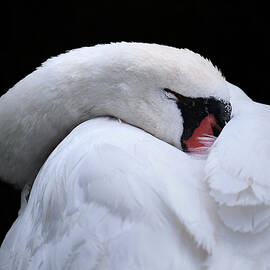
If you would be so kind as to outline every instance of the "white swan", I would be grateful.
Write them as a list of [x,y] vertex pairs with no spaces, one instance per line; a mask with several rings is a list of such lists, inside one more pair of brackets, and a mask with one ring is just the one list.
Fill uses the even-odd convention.
[[[48,60],[37,70],[18,83],[0,99],[0,175],[5,181],[24,188],[22,195],[22,205],[19,216],[8,233],[0,249],[0,270],[23,269],[163,269],[268,269],[270,265],[269,252],[270,246],[269,175],[270,126],[269,121],[270,113],[269,106],[252,102],[239,88],[228,83],[210,62],[189,51],[151,44],[129,43],[119,43],[78,49]],[[204,151],[204,158],[180,150],[184,149],[189,152],[200,150]],[[35,179],[28,202],[28,188]],[[213,135],[219,135],[213,143]]]

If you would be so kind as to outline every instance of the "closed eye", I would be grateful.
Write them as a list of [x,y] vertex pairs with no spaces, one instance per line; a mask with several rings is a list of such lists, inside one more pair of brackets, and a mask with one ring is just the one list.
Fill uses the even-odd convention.
[[163,88],[163,92],[166,98],[170,100],[172,100],[176,102],[178,101],[178,98],[175,92],[174,92],[169,89],[165,88],[164,90]]

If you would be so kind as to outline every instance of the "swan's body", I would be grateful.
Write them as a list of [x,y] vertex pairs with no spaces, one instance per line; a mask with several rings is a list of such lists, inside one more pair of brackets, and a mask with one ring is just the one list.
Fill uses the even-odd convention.
[[[206,251],[197,248],[179,218],[185,222],[193,222],[192,228],[187,229],[197,232],[199,241],[208,246],[215,240],[204,236],[212,229],[211,224],[200,226],[200,215],[208,224],[207,213],[200,213],[199,195],[203,200],[207,200],[203,190],[201,173],[202,169],[202,162],[191,158],[175,148],[136,128],[111,119],[94,119],[80,125],[57,147],[41,171],[33,187],[28,206],[19,222],[11,229],[10,234],[17,239],[12,243],[7,239],[2,249],[12,266],[8,269],[149,269],[195,269],[199,262],[205,259]],[[15,254],[11,254],[14,243],[22,243],[16,249]],[[176,166],[181,163],[186,169],[185,176],[181,171],[182,166]],[[192,204],[187,203],[186,199],[193,200]],[[42,217],[47,219],[40,223]],[[199,200],[194,202],[194,196]],[[50,182],[46,181],[50,177]]]
[[[22,194],[23,201],[19,217],[10,230],[0,249],[0,270],[22,269],[55,269],[85,269],[112,270],[141,269],[238,270],[265,270],[270,268],[270,210],[269,182],[270,176],[269,162],[270,106],[254,103],[238,88],[228,83],[210,63],[190,52],[154,45],[139,44],[129,45],[124,43],[83,49],[56,58],[19,83],[0,100],[0,111],[5,118],[0,119],[0,126],[6,129],[2,138],[11,138],[0,149],[4,155],[0,175],[11,182],[21,186],[30,183],[49,151],[76,125],[87,119],[92,119],[78,126],[60,143],[47,160],[35,180],[28,202],[24,201],[27,194],[26,187]],[[183,119],[171,95],[168,100],[156,89],[169,88],[186,96],[197,97],[216,97],[230,102],[232,106],[232,118],[203,158],[181,152],[180,139],[183,133]],[[31,153],[22,164],[14,164],[31,144],[39,146],[35,152],[37,159]],[[37,116],[47,111],[42,121],[30,124],[31,130],[25,127]],[[29,104],[18,105],[17,98],[29,100]],[[68,65],[60,69],[62,62],[73,63],[73,69]],[[12,101],[17,105],[16,109],[7,109]],[[30,107],[37,113],[27,118]],[[126,121],[124,122],[113,118],[97,117],[108,115]],[[84,59],[92,49],[94,57]],[[6,149],[9,141],[11,146],[11,152]],[[32,82],[37,84],[37,90],[33,89]],[[8,164],[12,164],[12,170],[7,169]],[[16,136],[19,131],[23,138]]]

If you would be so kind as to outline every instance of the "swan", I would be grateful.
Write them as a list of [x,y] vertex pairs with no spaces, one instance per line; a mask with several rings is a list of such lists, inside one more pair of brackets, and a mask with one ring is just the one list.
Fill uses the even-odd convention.
[[7,234],[0,249],[0,270],[23,269],[97,269],[101,270],[142,269],[197,269],[219,270],[232,269],[270,269],[270,207],[269,158],[270,106],[253,102],[240,88],[226,81],[218,69],[208,60],[189,50],[154,44],[121,42],[76,49],[48,60],[39,68],[19,82],[0,98],[0,177],[5,181],[22,189],[21,206],[18,217]]

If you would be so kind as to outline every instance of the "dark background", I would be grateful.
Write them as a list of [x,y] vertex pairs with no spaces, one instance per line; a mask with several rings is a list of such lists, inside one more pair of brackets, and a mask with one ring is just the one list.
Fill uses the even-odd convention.
[[[48,58],[71,49],[85,46],[118,41],[137,41],[163,44],[183,48],[188,48],[208,58],[221,69],[227,80],[241,87],[250,97],[259,102],[270,104],[270,99],[267,95],[269,76],[269,22],[268,15],[269,11],[266,7],[253,3],[234,4],[227,2],[215,1],[219,2],[191,1],[180,1],[176,4],[165,2],[140,5],[133,1],[127,1],[126,4],[116,5],[100,1],[98,5],[86,4],[80,1],[71,2],[59,7],[38,1],[34,4],[22,3],[18,4],[10,3],[8,7],[2,9],[1,20],[1,43],[3,47],[0,52],[1,58],[1,95],[10,88],[18,81],[23,78]],[[7,185],[0,182],[0,243],[16,217],[20,201],[20,193]]]

